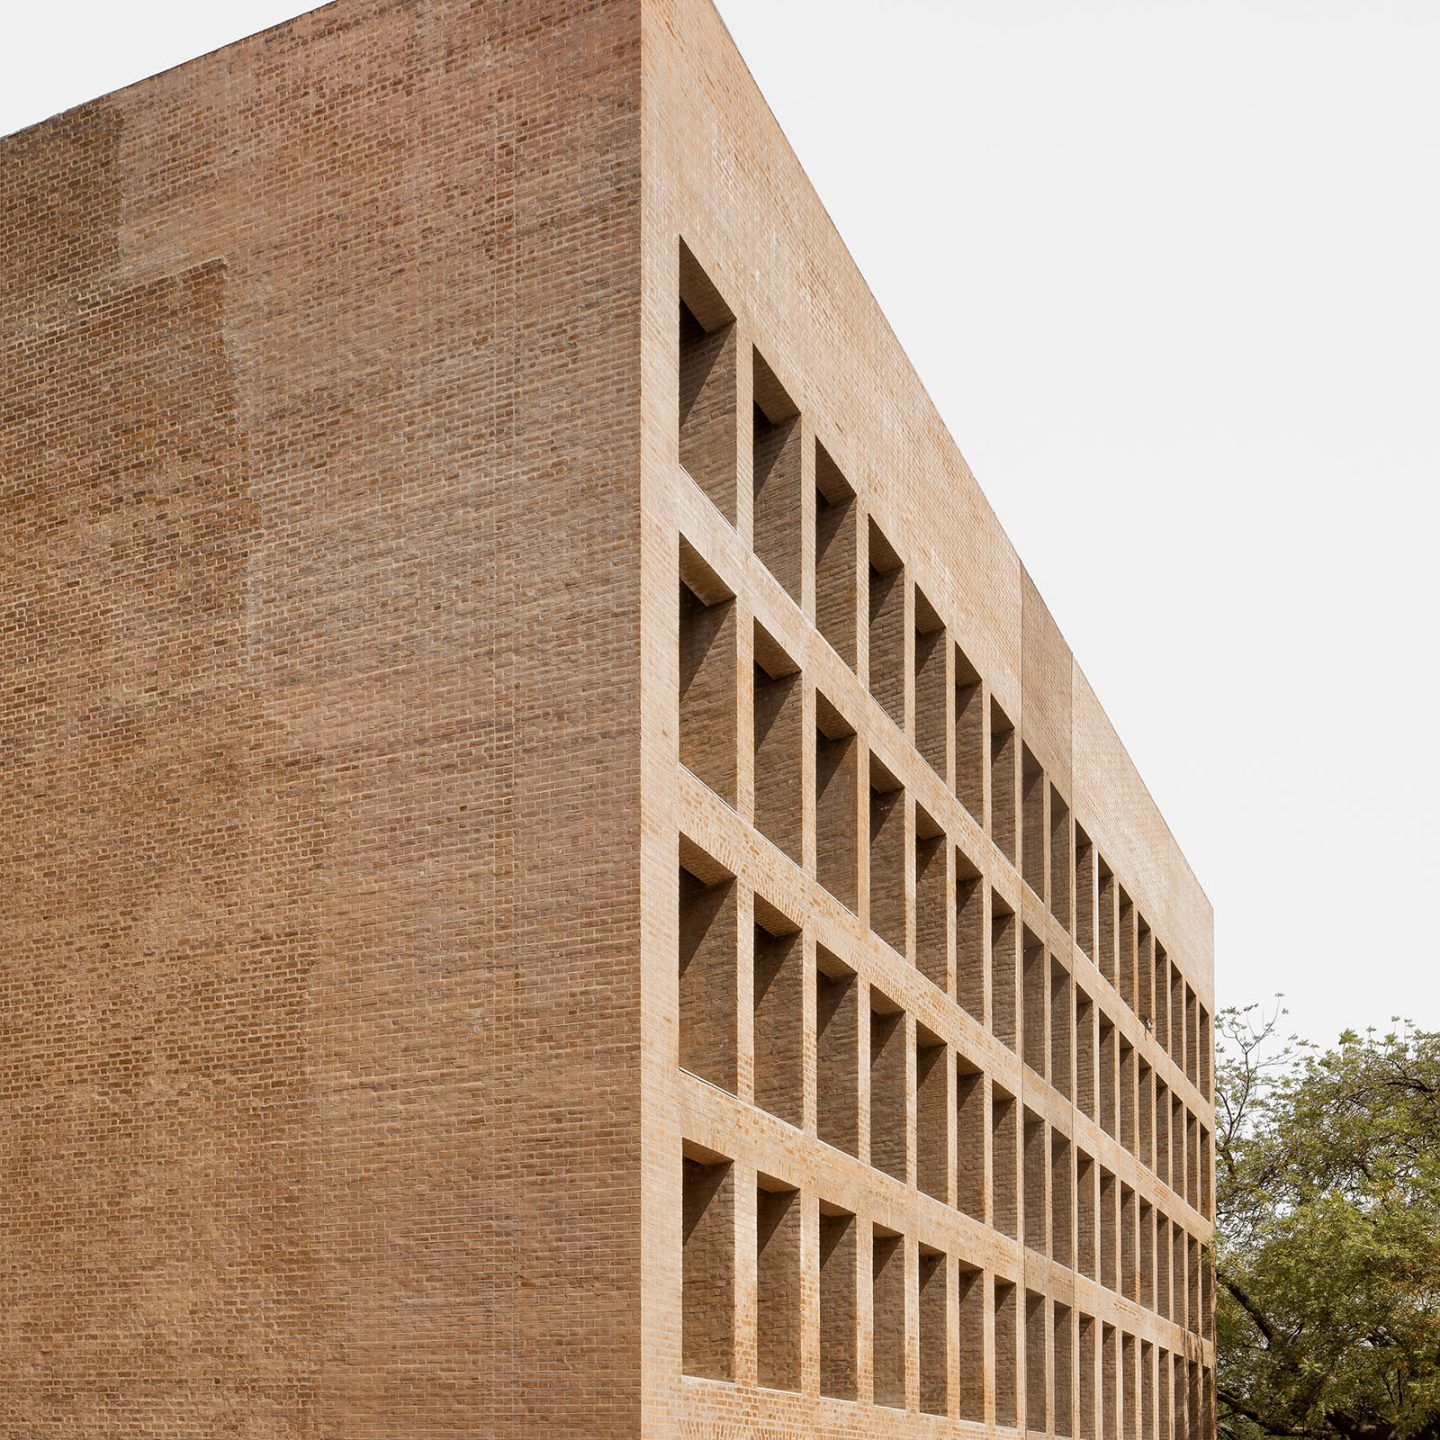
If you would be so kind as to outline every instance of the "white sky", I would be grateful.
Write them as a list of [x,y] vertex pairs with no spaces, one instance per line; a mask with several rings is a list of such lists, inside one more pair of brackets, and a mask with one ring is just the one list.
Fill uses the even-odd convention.
[[[1440,954],[1429,930],[1440,867],[1440,787],[1435,768],[1440,419],[1440,7],[1431,0],[752,0],[719,0],[719,7],[798,154],[1110,713],[1216,907],[1219,1003],[1242,1003],[1285,991],[1295,1026],[1316,1040],[1400,1014],[1440,1027]],[[0,26],[0,134],[314,7],[304,3],[54,0],[10,8]]]

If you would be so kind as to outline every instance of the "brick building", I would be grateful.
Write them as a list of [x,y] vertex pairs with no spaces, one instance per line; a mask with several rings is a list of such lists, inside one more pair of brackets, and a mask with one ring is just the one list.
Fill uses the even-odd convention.
[[1198,1440],[1212,1431],[1211,908],[706,0],[342,0],[0,142],[0,885],[6,920],[0,995],[0,1440],[487,1440],[491,1437],[934,1437],[1020,1429],[1089,1440]]

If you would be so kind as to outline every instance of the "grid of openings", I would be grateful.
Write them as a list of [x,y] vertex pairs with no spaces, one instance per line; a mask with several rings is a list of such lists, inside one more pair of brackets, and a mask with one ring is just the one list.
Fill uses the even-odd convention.
[[[1020,716],[990,690],[975,637],[960,628],[810,424],[795,385],[754,344],[688,250],[681,248],[679,463],[758,563],[753,585],[698,520],[679,537],[678,750],[680,765],[741,826],[741,844],[709,846],[683,827],[678,849],[678,1064],[692,1076],[820,1149],[793,1175],[766,1173],[739,1119],[730,1143],[685,1141],[682,1366],[688,1375],[1087,1439],[1161,1433],[1199,1437],[1212,1382],[1193,1337],[1210,1340],[1211,1018],[1183,966],[1160,937]],[[1132,1334],[1106,1297],[1140,1304],[1175,1330]],[[1084,1279],[1051,1294],[1025,1249]],[[858,1160],[873,1179],[863,1195],[838,1178]]]

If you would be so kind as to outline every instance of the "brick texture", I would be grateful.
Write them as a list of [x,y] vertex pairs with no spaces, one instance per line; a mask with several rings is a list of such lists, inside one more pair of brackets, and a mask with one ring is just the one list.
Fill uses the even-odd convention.
[[638,16],[629,4],[339,3],[0,143],[0,675],[0,876],[9,932],[0,969],[0,1437],[40,1437],[453,1437],[638,1433],[638,711]]

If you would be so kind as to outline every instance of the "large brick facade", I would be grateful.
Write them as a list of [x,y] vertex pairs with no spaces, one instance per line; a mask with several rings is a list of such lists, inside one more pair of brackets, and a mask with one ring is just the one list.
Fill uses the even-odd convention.
[[1212,1428],[1210,906],[706,0],[342,0],[0,143],[0,1440],[501,1440],[505,1437],[933,1437],[1015,1427],[1087,1440],[1198,1440]]

